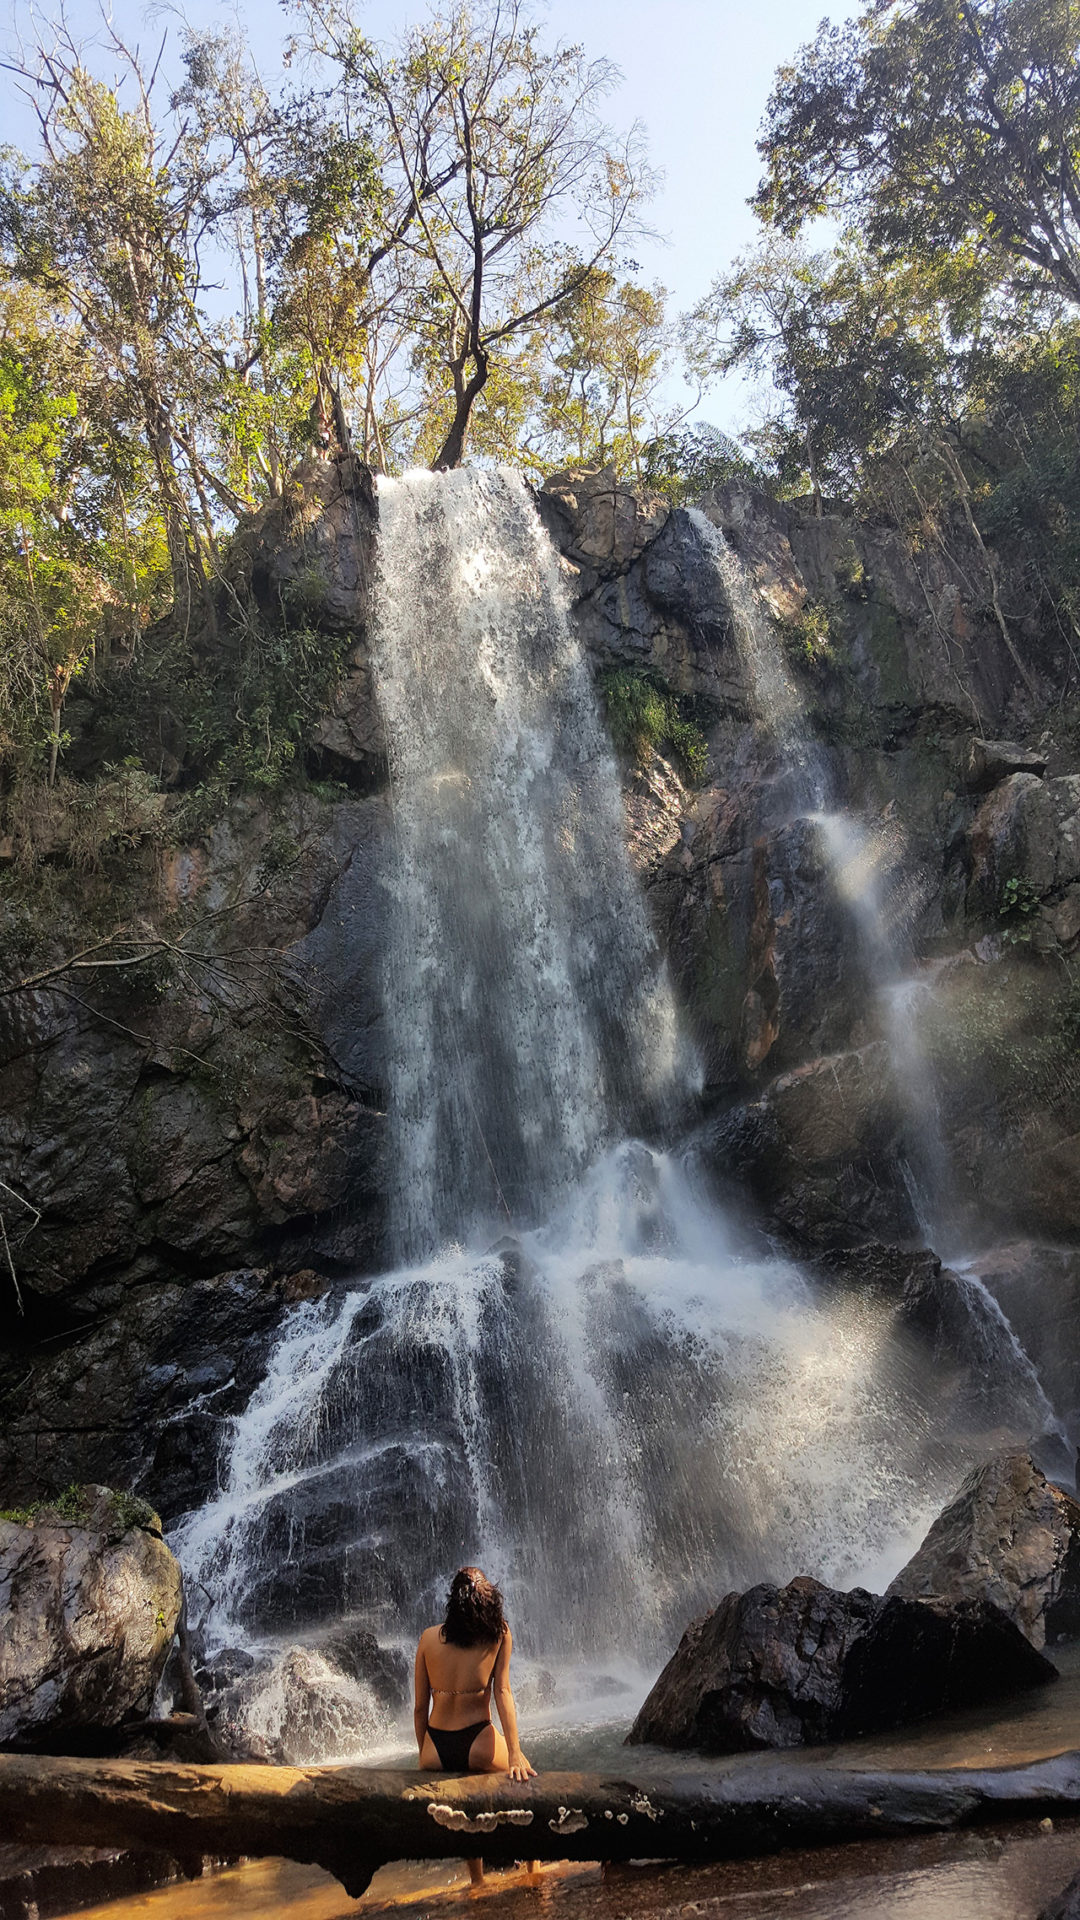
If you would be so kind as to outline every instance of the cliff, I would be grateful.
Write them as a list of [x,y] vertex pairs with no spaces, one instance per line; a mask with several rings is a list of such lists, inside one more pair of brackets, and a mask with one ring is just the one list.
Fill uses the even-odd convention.
[[[76,716],[70,758],[88,796],[109,793],[114,812],[87,852],[71,819],[37,822],[33,861],[11,832],[2,916],[0,1191],[11,1266],[2,1271],[0,1486],[9,1500],[33,1500],[78,1477],[145,1488],[168,1520],[197,1503],[213,1479],[218,1434],[252,1389],[284,1306],[381,1263],[385,1068],[379,992],[391,794],[368,648],[376,504],[367,475],[345,463],[314,463],[234,544],[220,631],[199,640],[209,678],[245,623],[272,637],[297,616],[339,668],[323,707],[305,721],[294,777],[221,789],[200,783],[198,725],[179,699],[143,696],[135,726],[154,779],[139,790],[115,759],[114,696],[107,685]],[[1080,1015],[1070,965],[1080,934],[1080,782],[1069,643],[1012,582],[1001,631],[984,558],[960,528],[946,553],[836,514],[819,519],[733,484],[701,506],[737,556],[798,699],[805,736],[828,765],[835,807],[868,823],[853,888],[870,891],[919,992],[897,1017],[918,1024],[953,1237],[983,1248],[982,1269],[1035,1358],[1076,1398],[1072,1302],[1080,1287],[1080,1109],[1070,1059]],[[662,740],[627,757],[628,840],[702,1065],[696,1148],[712,1179],[750,1199],[769,1228],[815,1259],[867,1241],[908,1244],[920,1237],[909,1174],[920,1149],[869,963],[814,818],[792,818],[783,743],[761,726],[731,603],[696,515],[646,502],[605,474],[556,478],[539,497],[606,699],[645,677],[704,739],[704,759],[693,782]]]

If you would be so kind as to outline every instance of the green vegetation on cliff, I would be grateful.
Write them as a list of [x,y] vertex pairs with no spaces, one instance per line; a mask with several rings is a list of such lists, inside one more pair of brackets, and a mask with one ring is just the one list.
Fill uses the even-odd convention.
[[[761,248],[728,268],[678,327],[626,256],[651,180],[637,135],[617,136],[603,118],[613,68],[548,40],[525,6],[470,0],[433,15],[396,49],[372,42],[347,4],[330,11],[302,0],[295,13],[297,63],[270,86],[237,31],[181,32],[152,74],[111,32],[90,48],[60,22],[19,54],[41,118],[37,149],[0,160],[0,835],[24,862],[64,845],[77,865],[137,829],[152,841],[174,817],[171,735],[182,732],[191,818],[231,787],[293,779],[302,729],[332,689],[346,653],[301,593],[270,622],[236,599],[232,569],[237,527],[269,503],[283,503],[298,459],[349,445],[380,472],[470,458],[516,461],[534,474],[611,462],[638,487],[682,503],[736,480],[823,505],[839,498],[923,548],[975,552],[985,598],[1022,679],[1029,670],[1008,583],[1018,581],[1075,658],[1080,626],[1080,18],[1067,0],[887,0],[842,27],[828,25],[778,75],[762,135]],[[688,414],[713,380],[734,374],[758,378],[758,420],[741,445]],[[818,667],[824,634],[805,617],[792,645]],[[91,765],[71,747],[91,708],[97,749]],[[685,410],[673,403],[670,373],[680,359],[691,380]],[[807,240],[824,211],[839,237],[823,248]],[[93,804],[72,790],[92,777],[103,785]]]
[[612,738],[619,753],[638,763],[646,762],[655,749],[670,752],[684,776],[694,784],[706,775],[707,747],[697,700],[676,695],[653,675],[634,669],[610,668],[603,671],[600,678],[601,691]]

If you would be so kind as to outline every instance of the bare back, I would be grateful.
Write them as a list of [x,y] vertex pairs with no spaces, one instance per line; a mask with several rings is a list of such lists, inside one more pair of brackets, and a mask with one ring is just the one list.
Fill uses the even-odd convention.
[[500,1651],[501,1642],[465,1648],[446,1642],[438,1625],[426,1629],[420,1638],[419,1653],[425,1667],[432,1696],[431,1725],[448,1730],[467,1727],[487,1715],[491,1687]]

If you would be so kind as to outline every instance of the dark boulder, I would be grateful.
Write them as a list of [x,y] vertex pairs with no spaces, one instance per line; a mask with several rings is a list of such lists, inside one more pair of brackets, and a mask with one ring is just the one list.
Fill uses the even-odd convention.
[[60,1504],[0,1521],[0,1746],[53,1747],[80,1731],[114,1728],[130,1718],[148,1713],[177,1627],[181,1603],[181,1568],[162,1539],[160,1519],[144,1502],[92,1486],[69,1489]]
[[852,1647],[843,1673],[841,1708],[832,1732],[837,1739],[886,1730],[951,1709],[976,1707],[1026,1686],[1038,1686],[1057,1677],[1054,1665],[1034,1649],[1015,1624],[986,1599],[905,1599],[887,1596],[880,1602],[868,1631]]
[[255,1656],[243,1649],[227,1648],[217,1653],[204,1664],[195,1668],[195,1679],[205,1699],[228,1689],[252,1672],[257,1664]]
[[949,1708],[975,1706],[1007,1692],[1055,1678],[1056,1669],[1000,1610],[985,1600],[944,1601],[879,1598],[859,1588],[843,1594],[804,1577],[781,1589],[765,1584],[725,1598],[711,1615],[692,1624],[641,1709],[627,1741],[718,1752],[795,1746],[889,1729]]
[[810,1578],[797,1578],[782,1590],[766,1583],[725,1597],[711,1615],[692,1623],[643,1705],[627,1739],[629,1744],[646,1743],[719,1752],[759,1748],[786,1748],[831,1738],[841,1709],[842,1677],[850,1650],[872,1622],[881,1602],[863,1589],[841,1594]]
[[401,1649],[381,1646],[372,1630],[346,1623],[320,1645],[327,1660],[352,1680],[367,1683],[380,1703],[389,1708],[397,1709],[407,1701],[411,1671],[410,1662]]
[[954,1500],[937,1518],[916,1554],[891,1584],[888,1594],[908,1598],[938,1596],[952,1602],[974,1599],[990,1601],[1014,1623],[1036,1648],[1080,1631],[1080,1505],[1050,1482],[1025,1451],[1001,1453],[968,1476]]

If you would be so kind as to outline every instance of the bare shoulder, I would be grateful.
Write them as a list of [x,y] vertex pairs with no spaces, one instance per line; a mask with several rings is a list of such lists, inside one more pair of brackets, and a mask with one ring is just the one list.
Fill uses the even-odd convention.
[[435,1624],[424,1629],[421,1633],[419,1643],[420,1649],[425,1651],[433,1644],[440,1640],[441,1628]]

